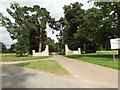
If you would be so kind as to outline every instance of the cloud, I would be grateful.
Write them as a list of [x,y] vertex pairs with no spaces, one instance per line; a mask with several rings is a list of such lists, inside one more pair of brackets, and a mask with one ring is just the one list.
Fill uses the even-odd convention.
[[10,45],[16,42],[15,40],[13,41],[10,37],[9,33],[8,32],[5,28],[0,27],[0,40],[2,43],[3,41],[7,48],[10,48]]
[[[88,4],[87,1],[88,0],[1,0],[0,3],[0,10],[3,14],[4,13],[5,16],[9,16],[7,12],[6,11],[5,12],[6,8],[10,7],[10,3],[16,1],[14,2],[18,2],[21,6],[26,6],[24,5],[28,6],[39,5],[42,7],[46,8],[50,13],[50,14],[52,17],[57,19],[58,20],[59,18],[64,16],[63,12],[65,11],[63,9],[64,5],[69,5],[70,3],[79,2],[84,4],[83,8],[86,9],[87,9],[93,6],[92,4]],[[0,27],[0,38],[2,38],[0,41],[4,42],[7,48],[9,48],[11,44],[15,42],[16,41],[12,41],[9,34],[5,28],[3,28],[1,29]],[[55,35],[54,33],[53,35],[50,28],[47,28],[48,36],[55,40],[56,41],[57,41],[56,34],[59,32],[55,32]]]

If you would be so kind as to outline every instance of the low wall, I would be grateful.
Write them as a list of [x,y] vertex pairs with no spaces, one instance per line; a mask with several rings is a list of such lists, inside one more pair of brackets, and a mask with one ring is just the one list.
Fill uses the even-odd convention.
[[75,51],[69,50],[67,43],[65,46],[65,55],[74,55],[81,54],[81,49],[79,47],[78,50]]
[[32,50],[32,55],[35,56],[49,56],[49,49],[47,44],[46,47],[44,51],[42,52],[35,52],[35,50]]

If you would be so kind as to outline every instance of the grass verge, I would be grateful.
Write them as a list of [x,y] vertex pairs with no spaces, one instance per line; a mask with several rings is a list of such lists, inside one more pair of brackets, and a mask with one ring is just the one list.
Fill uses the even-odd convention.
[[7,55],[4,54],[2,55],[0,55],[2,57],[2,61],[19,61],[32,60],[41,59],[50,58],[52,56],[28,56],[22,57],[18,57],[14,54],[5,54]]
[[28,62],[16,64],[16,65],[29,68],[40,70],[52,73],[63,74],[70,74],[66,71],[68,70],[66,70],[58,63],[54,60],[42,60],[44,61],[40,61]]
[[[119,69],[120,71],[120,68],[117,66],[119,66],[118,63],[120,60],[120,58],[116,57],[116,58],[115,62],[112,57],[112,52],[108,51],[100,51],[102,52],[98,51],[100,52],[88,54],[76,55],[67,55],[66,57],[75,59],[87,62],[99,65],[107,67],[114,69]],[[117,54],[117,52],[114,53]]]

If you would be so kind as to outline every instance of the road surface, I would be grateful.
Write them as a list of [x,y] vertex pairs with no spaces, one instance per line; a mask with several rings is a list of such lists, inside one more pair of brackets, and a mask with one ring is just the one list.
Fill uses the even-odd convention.
[[55,60],[65,68],[73,77],[81,83],[85,85],[86,88],[100,88],[98,87],[103,88],[118,88],[118,70],[113,69],[105,67],[99,65],[93,64],[86,62],[74,59],[69,58],[59,55],[53,55],[53,57],[48,59]]
[[[67,79],[62,77],[60,77],[56,75],[55,76],[49,73],[43,73],[43,72],[26,69],[21,68],[13,66],[3,65],[3,87],[42,87],[64,87],[62,88],[66,87],[71,88],[71,87],[76,88],[74,87],[89,88],[118,88],[118,70],[113,69],[97,65],[81,61],[73,59],[68,58],[60,55],[53,55],[53,57],[52,58],[44,59],[41,60],[55,60],[60,64],[70,73],[73,78],[72,79],[68,78]],[[3,64],[14,64],[18,63],[23,62],[23,61],[19,61],[17,62],[3,62]],[[37,60],[31,60],[34,61],[39,61]],[[28,61],[24,61],[25,62],[30,62]],[[17,84],[17,86],[13,85],[16,84]],[[39,85],[37,84],[40,83]]]
[[35,70],[24,68],[8,65],[3,65],[2,68],[3,73],[2,74],[2,87],[5,88],[79,88],[84,87],[80,85],[80,83],[74,80],[70,77],[62,76],[60,76],[49,73]]

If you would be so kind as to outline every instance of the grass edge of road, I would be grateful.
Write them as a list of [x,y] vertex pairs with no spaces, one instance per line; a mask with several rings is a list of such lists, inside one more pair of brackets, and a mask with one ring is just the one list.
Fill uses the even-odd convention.
[[113,69],[120,70],[120,68],[118,64],[119,64],[120,60],[120,58],[116,58],[115,62],[112,57],[112,53],[109,52],[108,54],[108,50],[106,54],[106,51],[102,52],[104,51],[100,52],[100,51],[96,53],[92,53],[77,55],[63,55],[66,57],[78,60],[90,63],[102,66],[107,67]]
[[98,65],[106,67],[113,69],[120,70],[118,63],[118,60],[114,61],[105,61],[107,60],[104,61],[103,59],[99,60],[96,59],[96,60],[90,57],[79,57],[79,54],[78,57],[80,58],[75,58],[73,57],[78,55],[69,55],[65,56],[65,57],[74,59],[86,62]]
[[27,62],[15,64],[15,66],[23,67],[32,69],[37,70],[38,70],[51,73],[55,74],[66,75],[70,75],[70,73],[62,66],[56,61],[54,60],[44,60],[46,61],[43,60],[41,61],[37,61],[33,62],[35,61],[29,62]]
[[18,61],[22,61],[33,60],[42,59],[46,59],[52,57],[52,55],[48,56],[28,56],[22,57],[18,57],[14,55],[5,55],[7,56],[0,56],[1,57],[2,57],[2,60],[0,61],[7,62]]

